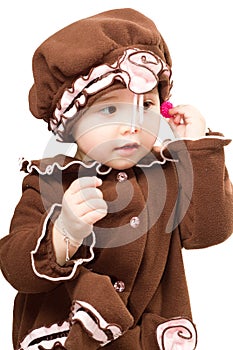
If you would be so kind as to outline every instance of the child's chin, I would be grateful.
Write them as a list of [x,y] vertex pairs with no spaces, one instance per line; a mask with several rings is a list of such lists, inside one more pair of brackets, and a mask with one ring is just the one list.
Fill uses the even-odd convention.
[[133,167],[137,162],[138,161],[127,159],[115,159],[113,160],[112,160],[104,162],[105,165],[114,169],[119,170],[127,169]]

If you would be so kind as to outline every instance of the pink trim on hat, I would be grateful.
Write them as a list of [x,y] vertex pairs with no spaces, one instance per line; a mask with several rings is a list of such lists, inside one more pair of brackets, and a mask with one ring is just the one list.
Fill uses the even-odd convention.
[[149,92],[158,85],[160,74],[165,73],[170,77],[170,68],[166,63],[162,61],[160,57],[149,51],[142,50],[134,48],[136,49],[127,49],[121,57],[116,62],[111,65],[106,64],[95,67],[91,69],[88,75],[79,77],[73,84],[72,87],[65,90],[50,122],[50,128],[54,133],[59,135],[62,141],[62,134],[64,131],[66,121],[74,116],[80,108],[82,108],[86,105],[88,97],[94,94],[113,84],[115,80],[119,80],[131,91],[136,94],[140,94]]

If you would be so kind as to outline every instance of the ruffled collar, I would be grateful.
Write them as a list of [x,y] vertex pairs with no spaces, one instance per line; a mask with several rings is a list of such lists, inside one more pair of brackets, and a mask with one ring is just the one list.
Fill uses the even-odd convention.
[[[73,157],[67,156],[64,154],[60,154],[53,157],[40,159],[41,160],[33,160],[29,161],[23,158],[20,161],[20,170],[29,173],[38,173],[41,175],[50,175],[57,172],[72,172],[76,171],[81,166],[88,168],[95,168],[97,173],[101,175],[105,175],[111,172],[113,168],[110,168],[96,161],[85,163]],[[150,152],[135,165],[135,167],[149,167],[153,166],[157,164],[164,164],[168,160],[172,160],[166,158],[159,148]]]

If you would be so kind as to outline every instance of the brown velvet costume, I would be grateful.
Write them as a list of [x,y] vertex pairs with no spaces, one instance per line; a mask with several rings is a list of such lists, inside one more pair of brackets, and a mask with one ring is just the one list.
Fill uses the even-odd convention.
[[[193,249],[207,247],[225,241],[233,231],[232,211],[233,207],[232,187],[224,163],[224,146],[230,142],[217,134],[210,134],[200,140],[176,140],[168,144],[161,154],[151,153],[142,160],[138,166],[121,171],[112,169],[104,173],[94,165],[88,168],[73,158],[61,156],[31,163],[23,162],[23,169],[28,173],[23,182],[23,193],[12,220],[10,234],[0,240],[0,259],[2,271],[5,277],[18,292],[15,300],[13,337],[14,349],[40,349],[69,350],[106,348],[111,349],[139,350],[166,349],[166,331],[178,324],[178,331],[189,333],[179,339],[190,341],[190,350],[196,347],[195,328],[185,329],[186,324],[193,328],[188,292],[182,258],[182,248]],[[72,259],[63,266],[57,265],[51,238],[53,223],[59,213],[63,193],[78,176],[100,176],[103,181],[101,188],[109,209],[109,214],[94,226],[96,241],[91,259],[91,247],[93,237],[88,237]],[[64,51],[72,61],[73,56],[63,48],[63,31],[51,38],[38,52],[34,64],[42,68],[36,72],[36,82],[30,94],[31,108],[35,116],[49,120],[66,83],[73,81],[75,69],[84,74],[85,68],[76,67],[68,60],[65,72],[40,62],[45,61],[41,51],[46,47],[47,63]],[[112,44],[100,46],[99,57],[91,53],[80,58],[79,65],[88,57],[90,66],[101,64],[104,55],[102,50],[108,50],[109,56],[117,48]],[[154,43],[148,37],[147,48],[159,54],[158,47],[167,48],[163,41]],[[130,15],[136,24],[141,15],[131,10],[121,11],[127,19]],[[163,325],[170,325],[159,335],[158,330]],[[92,28],[89,22],[84,22],[84,28]],[[134,26],[134,34],[140,38],[141,29],[136,32]],[[80,41],[86,37],[82,31]],[[139,220],[132,225],[132,218]],[[170,56],[167,51],[163,59]],[[119,205],[125,202],[123,210]],[[122,35],[123,41],[127,35]],[[73,33],[72,25],[69,30]],[[62,58],[60,64],[64,66]]]

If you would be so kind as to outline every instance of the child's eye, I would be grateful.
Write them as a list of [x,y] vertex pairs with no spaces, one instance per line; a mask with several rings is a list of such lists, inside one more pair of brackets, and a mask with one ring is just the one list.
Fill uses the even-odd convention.
[[144,110],[147,110],[154,106],[154,105],[153,101],[149,100],[145,100],[143,106],[144,106]]
[[105,115],[109,115],[114,114],[117,110],[117,108],[115,106],[111,105],[106,107],[105,107],[100,110],[100,114],[101,113]]

